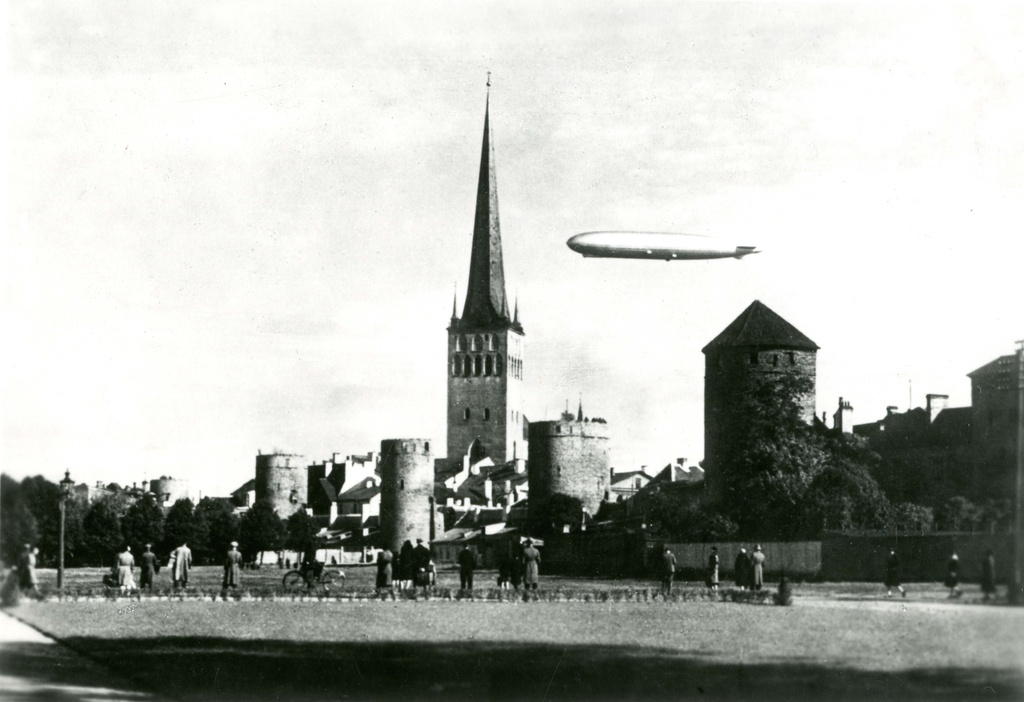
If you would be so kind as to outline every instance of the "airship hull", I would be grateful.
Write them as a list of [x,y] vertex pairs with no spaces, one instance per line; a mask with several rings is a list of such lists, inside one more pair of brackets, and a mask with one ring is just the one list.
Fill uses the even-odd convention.
[[668,260],[702,260],[728,258],[739,258],[759,251],[753,246],[734,246],[707,236],[676,233],[648,232],[620,232],[603,231],[581,233],[570,238],[567,242],[569,248],[585,257]]

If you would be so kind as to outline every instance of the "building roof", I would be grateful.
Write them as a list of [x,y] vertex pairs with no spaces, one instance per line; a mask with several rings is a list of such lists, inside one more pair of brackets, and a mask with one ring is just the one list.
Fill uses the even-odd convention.
[[1014,380],[1014,372],[1016,369],[1016,355],[1005,355],[993,360],[977,369],[967,374],[971,378],[975,380],[988,377],[994,377],[997,383],[1005,384],[1007,389],[1012,389],[1011,381]]
[[372,486],[366,487],[365,482],[362,482],[337,496],[337,500],[347,502],[365,502],[380,494],[381,490],[380,485],[375,482]]
[[519,322],[510,318],[505,286],[493,143],[489,121],[489,93],[485,110],[485,119],[475,214],[469,279],[462,319],[458,320],[453,316],[452,323],[462,329],[483,328],[514,328],[521,333]]
[[764,347],[815,351],[819,348],[815,343],[776,313],[756,299],[730,324],[716,337],[701,350],[706,354],[710,350],[726,347]]

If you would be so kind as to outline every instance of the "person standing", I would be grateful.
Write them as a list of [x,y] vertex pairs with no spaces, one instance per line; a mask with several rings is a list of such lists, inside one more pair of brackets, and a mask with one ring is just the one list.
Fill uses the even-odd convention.
[[766,559],[760,545],[756,545],[753,553],[750,558],[750,573],[749,584],[752,590],[761,590],[763,586],[763,567]]
[[900,592],[903,597],[907,596],[906,590],[902,587],[900,574],[901,566],[900,560],[894,549],[890,549],[889,555],[887,559],[885,573],[885,579],[884,583],[887,589],[887,596],[892,597],[892,588],[894,587]]
[[192,556],[186,542],[182,542],[182,544],[172,552],[169,566],[171,570],[171,574],[174,588],[187,588],[189,577],[189,572],[192,566]]
[[736,586],[740,589],[746,589],[749,585],[748,571],[751,565],[750,561],[745,548],[741,548],[736,557],[734,564],[734,577]]
[[534,547],[531,539],[526,539],[523,552],[524,568],[524,586],[526,590],[532,589],[536,591],[539,581],[539,567],[541,560],[540,552]]
[[393,586],[393,572],[392,568],[393,558],[392,552],[386,549],[381,549],[377,554],[377,570],[375,584],[378,593],[386,589],[390,590]]
[[152,543],[146,543],[145,550],[140,557],[140,588],[152,591],[154,575],[159,571],[159,566],[156,555],[152,552]]
[[981,565],[982,572],[981,583],[982,591],[984,595],[984,601],[987,601],[996,594],[995,573],[995,562],[993,550],[989,549],[982,560]]
[[463,548],[458,555],[458,561],[460,572],[460,586],[462,590],[473,590],[473,578],[476,565],[476,554],[470,549],[468,544],[464,544]]
[[238,549],[238,541],[232,541],[230,545],[231,547],[226,556],[224,563],[223,589],[231,588],[234,589],[240,585],[242,556]]
[[958,586],[960,579],[960,564],[957,553],[953,552],[947,564],[947,575],[945,581],[945,586],[951,589],[948,598],[953,598],[958,597],[962,594]]
[[523,546],[518,542],[512,543],[509,559],[510,584],[514,590],[518,591],[523,578]]
[[662,592],[665,595],[671,595],[675,575],[676,563],[676,559],[674,555],[667,546],[663,546],[663,550],[661,568]]
[[423,539],[417,539],[417,544],[413,551],[413,558],[415,566],[414,576],[415,580],[415,585],[425,588],[429,586],[429,566],[431,559],[431,553],[429,548],[424,544]]
[[133,570],[135,563],[130,547],[126,545],[124,550],[118,555],[115,568],[116,568],[117,585],[119,586],[122,592],[135,588]]
[[712,546],[708,561],[708,574],[706,583],[708,588],[716,592],[719,584],[719,559],[717,546]]
[[411,541],[407,540],[402,545],[399,553],[398,564],[398,569],[400,581],[399,586],[400,589],[411,589],[416,570],[416,566],[413,555],[413,547]]
[[22,592],[31,594],[34,597],[39,597],[38,582],[36,571],[37,557],[38,549],[34,549],[31,545],[26,543],[22,552],[19,556],[18,563],[18,578],[19,586]]

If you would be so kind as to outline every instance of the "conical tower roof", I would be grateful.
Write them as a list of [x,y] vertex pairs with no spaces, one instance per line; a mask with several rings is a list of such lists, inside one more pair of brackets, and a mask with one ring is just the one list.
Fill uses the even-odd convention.
[[512,327],[506,298],[493,144],[489,122],[489,94],[485,110],[485,120],[474,224],[469,280],[461,323],[462,327]]
[[816,351],[820,347],[776,313],[759,301],[756,300],[714,339],[702,349],[705,354],[709,351],[723,347],[748,347],[773,348]]

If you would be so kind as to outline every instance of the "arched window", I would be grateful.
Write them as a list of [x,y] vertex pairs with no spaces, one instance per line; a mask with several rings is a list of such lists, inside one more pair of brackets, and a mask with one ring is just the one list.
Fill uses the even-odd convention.
[[472,342],[472,351],[480,351],[482,348],[482,340],[480,335],[474,335]]
[[480,376],[482,372],[482,357],[478,355],[474,357],[474,376]]
[[488,334],[487,339],[487,349],[492,351],[495,350],[495,337]]
[[500,376],[503,370],[502,365],[502,357],[499,353],[495,356],[494,367],[494,376]]
[[492,375],[493,369],[493,357],[489,355],[484,357],[484,375],[488,376]]
[[462,374],[462,356],[457,354],[453,357],[452,372],[453,376],[457,377]]
[[459,351],[463,350],[462,345],[462,340],[461,336],[457,335],[455,337],[455,351]]

